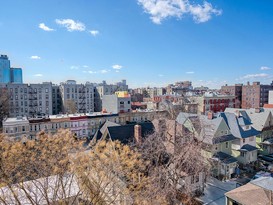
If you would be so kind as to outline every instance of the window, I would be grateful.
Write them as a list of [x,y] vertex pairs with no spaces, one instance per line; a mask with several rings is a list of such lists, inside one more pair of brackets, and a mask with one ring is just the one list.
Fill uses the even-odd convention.
[[130,104],[130,101],[128,101],[128,104]]
[[199,181],[199,176],[197,176],[199,175],[195,176],[195,183],[198,183]]
[[245,152],[240,152],[240,156],[244,157],[245,156]]
[[226,142],[226,148],[228,148],[229,144],[230,143]]
[[194,176],[191,176],[191,184],[195,183],[194,182]]
[[243,139],[243,143],[245,143],[245,139]]

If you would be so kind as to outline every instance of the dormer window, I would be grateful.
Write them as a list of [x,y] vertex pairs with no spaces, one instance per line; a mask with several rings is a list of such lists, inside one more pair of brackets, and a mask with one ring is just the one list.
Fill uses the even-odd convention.
[[246,126],[242,126],[243,130],[246,130],[244,131],[249,130],[250,130],[251,127],[248,125],[244,125]]

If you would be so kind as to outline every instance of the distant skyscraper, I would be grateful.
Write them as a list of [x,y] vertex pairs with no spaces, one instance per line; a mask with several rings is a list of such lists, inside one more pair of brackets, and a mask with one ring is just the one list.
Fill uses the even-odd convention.
[[0,83],[9,83],[10,81],[10,62],[7,55],[1,55],[0,58]]
[[21,83],[21,84],[23,83],[22,74],[22,69],[20,68],[10,68],[10,73],[11,83]]

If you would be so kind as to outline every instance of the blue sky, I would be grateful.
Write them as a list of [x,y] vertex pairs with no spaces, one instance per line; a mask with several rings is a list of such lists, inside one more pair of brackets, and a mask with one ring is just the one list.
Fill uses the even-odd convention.
[[60,0],[10,0],[1,2],[0,23],[0,53],[8,55],[11,61],[11,66],[23,67],[24,83],[38,83],[44,81],[50,81],[57,83],[73,78],[79,82],[100,82],[105,79],[109,84],[126,78],[130,87],[157,86],[163,86],[176,81],[191,80],[194,86],[202,85],[216,88],[226,83],[230,84],[257,81],[264,83],[271,83],[273,74],[273,1],[267,0],[210,0],[204,1],[194,0]]

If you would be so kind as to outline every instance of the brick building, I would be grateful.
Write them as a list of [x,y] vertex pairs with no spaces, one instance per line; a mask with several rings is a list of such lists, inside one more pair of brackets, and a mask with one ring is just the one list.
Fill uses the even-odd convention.
[[204,95],[200,96],[196,96],[190,97],[192,103],[197,103],[198,105],[198,113],[202,114],[206,114],[210,111],[214,112],[215,113],[220,112],[224,112],[225,109],[229,107],[230,108],[234,108],[235,106],[235,96],[233,95],[224,95],[213,92],[206,92]]
[[223,94],[234,95],[235,97],[235,108],[241,108],[242,100],[242,90],[243,84],[227,85],[226,83],[226,85],[221,87],[221,91],[219,91]]
[[261,85],[260,82],[253,82],[252,86],[248,81],[247,85],[243,85],[242,88],[242,108],[245,109],[250,108],[254,108],[263,107],[265,103],[266,105],[268,102],[268,100],[269,90],[273,90],[273,82],[269,85]]

